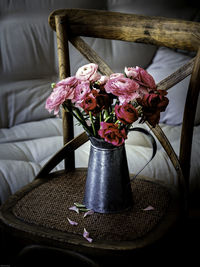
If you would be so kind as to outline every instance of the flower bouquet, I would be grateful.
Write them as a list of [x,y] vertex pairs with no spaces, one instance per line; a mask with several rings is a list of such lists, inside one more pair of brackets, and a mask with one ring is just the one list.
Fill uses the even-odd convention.
[[[91,63],[79,68],[75,75],[62,80],[57,83],[52,85],[53,91],[46,101],[46,107],[50,112],[54,110],[54,114],[58,115],[61,105],[77,119],[83,127],[89,136],[91,143],[84,197],[83,203],[87,209],[102,213],[108,213],[119,212],[131,208],[133,204],[133,200],[129,174],[124,142],[129,131],[137,130],[151,136],[146,130],[139,128],[132,128],[132,124],[137,120],[141,123],[147,120],[154,128],[159,121],[160,117],[160,112],[164,111],[169,102],[165,91],[157,90],[155,82],[152,76],[142,68],[138,67],[125,67],[124,73],[114,73],[109,76],[101,76],[98,72],[98,65]],[[156,152],[156,146],[152,146],[153,150],[152,159]]]
[[46,109],[50,112],[54,110],[54,114],[58,115],[61,105],[77,119],[89,135],[101,139],[118,147],[123,144],[132,125],[132,123],[139,119],[139,123],[148,121],[154,128],[159,121],[160,117],[160,112],[165,111],[169,101],[166,96],[167,92],[162,90],[157,90],[155,82],[153,78],[147,71],[140,67],[125,67],[124,73],[114,73],[109,76],[103,76],[98,73],[98,65],[91,63],[79,68],[75,75],[62,80],[57,83],[52,84],[53,91],[48,98],[46,102]]

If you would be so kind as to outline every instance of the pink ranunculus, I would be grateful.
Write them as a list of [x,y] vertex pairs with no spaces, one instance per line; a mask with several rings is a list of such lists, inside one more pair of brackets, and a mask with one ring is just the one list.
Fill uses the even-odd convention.
[[57,115],[59,112],[60,105],[66,100],[69,93],[68,91],[63,89],[63,87],[56,87],[48,98],[47,97],[45,108],[50,112],[54,110],[54,115]]
[[125,129],[120,129],[118,128],[118,124],[103,122],[100,123],[100,128],[98,132],[99,136],[105,140],[107,142],[112,144],[116,146],[119,146],[123,144],[125,140],[126,138],[127,140],[127,135]]
[[105,86],[105,89],[107,93],[111,93],[114,95],[119,97],[119,100],[121,103],[128,102],[138,97],[138,94],[139,84],[133,80],[123,77],[118,77],[120,78],[110,79],[109,79]]
[[56,82],[55,89],[56,87],[60,87],[62,86],[64,90],[65,88],[68,89],[68,87],[75,88],[77,85],[79,81],[78,80],[75,76],[71,76],[73,77],[69,77],[60,81],[57,83]]
[[122,123],[126,124],[130,124],[137,120],[138,118],[138,114],[137,109],[134,108],[132,104],[126,103],[125,104],[119,105],[116,104],[115,107],[115,113],[117,117],[117,119],[121,121]]
[[78,105],[86,96],[87,95],[91,92],[90,86],[90,82],[88,81],[84,81],[80,83],[76,86],[76,87],[74,91],[74,100],[73,98],[72,102],[76,102]]
[[130,78],[136,78],[138,75],[138,71],[137,73],[136,68],[130,67],[125,67],[124,71],[127,77]]
[[107,76],[101,76],[101,77],[98,81],[100,85],[102,85],[106,84],[107,80],[108,82],[109,77]]
[[149,88],[154,89],[156,88],[156,84],[154,78],[145,70],[144,69],[137,66],[136,69],[136,70],[138,74],[136,78],[139,82],[140,80],[140,83],[141,85]]
[[76,78],[82,81],[91,81],[93,82],[99,80],[101,77],[100,73],[99,75],[97,71],[98,69],[98,65],[93,63],[89,63],[91,64],[87,64],[79,68],[77,72],[76,73]]
[[121,78],[125,78],[124,74],[122,73],[112,73],[109,78],[110,79]]

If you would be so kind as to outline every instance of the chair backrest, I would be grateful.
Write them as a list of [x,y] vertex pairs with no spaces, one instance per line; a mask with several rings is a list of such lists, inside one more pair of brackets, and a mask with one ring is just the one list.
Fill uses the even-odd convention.
[[[196,57],[165,79],[157,84],[157,88],[165,90],[169,89],[174,85],[179,82],[192,73],[186,101],[182,129],[180,151],[178,158],[164,133],[158,125],[152,130],[166,151],[178,173],[179,181],[182,188],[188,188],[193,130],[195,115],[200,84],[200,23],[175,19],[171,19],[159,17],[154,17],[95,10],[66,9],[64,10],[57,10],[52,13],[49,18],[49,23],[53,29],[57,32],[58,52],[60,77],[62,79],[70,75],[68,45],[68,40],[91,62],[98,64],[100,72],[105,75],[109,75],[113,72],[108,65],[98,56],[96,52],[89,47],[79,36],[82,36],[109,39],[143,43],[191,51],[197,51]],[[63,117],[64,125],[64,141],[65,143],[73,137],[72,117],[64,111]]]

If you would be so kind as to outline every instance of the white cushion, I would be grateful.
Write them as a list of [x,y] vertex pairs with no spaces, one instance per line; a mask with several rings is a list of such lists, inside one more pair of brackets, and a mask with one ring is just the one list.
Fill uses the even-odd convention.
[[[192,58],[182,53],[179,53],[167,48],[162,47],[158,49],[158,50],[155,56],[151,65],[146,69],[154,78],[156,82],[158,82],[165,78],[190,60]],[[161,117],[160,122],[165,123],[171,125],[178,125],[182,123],[185,103],[189,84],[191,75],[189,76],[174,86],[170,89],[168,91],[169,104],[168,105],[166,111],[161,113]],[[197,111],[195,121],[195,125],[200,124],[200,97],[197,106]]]
[[[15,192],[23,186],[32,181],[42,167],[63,145],[62,128],[62,119],[53,118],[34,122],[30,122],[15,126],[9,129],[0,129],[0,203],[6,200],[10,194]],[[63,167],[63,161],[54,169],[57,170]]]

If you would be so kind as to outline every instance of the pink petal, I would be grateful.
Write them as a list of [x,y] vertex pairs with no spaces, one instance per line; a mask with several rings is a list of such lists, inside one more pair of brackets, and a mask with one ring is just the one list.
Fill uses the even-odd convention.
[[93,239],[89,237],[89,232],[84,228],[83,236],[87,241],[91,243],[93,240]]
[[70,218],[67,218],[70,224],[75,226],[79,224],[78,223],[69,219]]
[[150,205],[148,206],[144,209],[142,210],[147,211],[153,210],[156,209],[152,206]]
[[95,213],[94,212],[93,210],[90,210],[85,213],[84,214],[83,218],[84,218]]
[[76,212],[79,213],[79,209],[75,206],[73,206],[68,209]]

